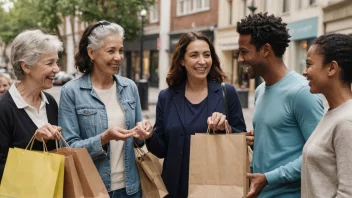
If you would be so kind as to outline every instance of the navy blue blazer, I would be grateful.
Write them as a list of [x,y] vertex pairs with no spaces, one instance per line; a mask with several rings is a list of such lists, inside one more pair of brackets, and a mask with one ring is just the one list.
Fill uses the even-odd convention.
[[[164,158],[162,177],[169,193],[168,197],[174,198],[178,197],[180,174],[189,174],[189,164],[181,164],[186,160],[183,160],[184,142],[184,135],[186,134],[184,117],[185,95],[185,81],[179,85],[162,90],[159,94],[156,110],[156,120],[155,122],[153,136],[146,141],[146,144],[149,151],[160,158]],[[226,84],[226,86],[228,97],[228,104],[229,116],[228,120],[232,128],[232,132],[242,132],[246,131],[246,126],[244,121],[242,109],[237,92],[232,85]],[[211,116],[213,112],[219,112],[225,114],[225,108],[221,88],[221,83],[218,82],[208,81],[208,106],[207,117]]]

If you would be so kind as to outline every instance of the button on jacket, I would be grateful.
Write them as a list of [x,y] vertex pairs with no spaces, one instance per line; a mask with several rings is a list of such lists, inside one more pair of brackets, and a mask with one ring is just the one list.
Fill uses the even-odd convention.
[[[105,106],[93,89],[90,74],[85,74],[80,78],[69,82],[62,88],[59,109],[59,124],[62,128],[62,132],[64,137],[70,146],[74,148],[81,148],[85,147],[88,151],[93,160],[108,191],[110,191],[111,184],[110,149],[109,144],[103,148],[101,141],[101,134],[108,129],[108,121]],[[125,122],[126,129],[132,129],[142,118],[142,113],[140,105],[138,90],[135,84],[132,80],[117,75],[113,75],[114,79],[117,83],[117,97],[125,114]],[[125,141],[124,148],[124,159],[126,186],[126,191],[128,195],[134,194],[140,190],[140,186],[139,177],[135,161],[135,156],[133,142],[133,136]]]

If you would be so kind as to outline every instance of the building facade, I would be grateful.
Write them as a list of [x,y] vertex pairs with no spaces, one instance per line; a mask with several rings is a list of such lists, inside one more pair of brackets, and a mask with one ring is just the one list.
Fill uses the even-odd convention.
[[323,8],[328,2],[328,0],[279,0],[281,1],[273,0],[266,0],[264,6],[266,11],[282,18],[284,22],[288,24],[289,32],[291,36],[291,42],[284,56],[284,60],[287,66],[290,70],[294,70],[299,73],[303,73],[306,66],[306,54],[310,46],[315,38],[324,33],[323,20]]
[[228,83],[232,84],[238,88],[247,89],[254,91],[255,87],[255,83],[254,80],[250,80],[244,71],[242,66],[237,62],[238,56],[238,43],[239,35],[236,30],[236,23],[246,16],[252,13],[248,8],[248,6],[252,5],[256,7],[256,12],[262,11],[262,5],[261,1],[257,0],[252,1],[250,0],[219,0],[219,11],[218,26],[215,32],[215,44],[216,50],[221,62],[222,68],[228,75]]
[[140,37],[134,41],[124,41],[125,61],[121,68],[121,75],[125,76],[133,80],[137,80],[140,79],[140,58],[141,42],[143,42],[143,65],[142,78],[148,80],[150,86],[155,87],[159,87],[159,49],[160,43],[159,38],[160,28],[159,21],[159,17],[161,1],[157,0],[149,9],[143,25],[143,36],[141,31]]
[[324,33],[335,33],[352,34],[352,1],[350,0],[336,0],[334,1],[330,1],[328,5],[327,6],[323,8],[324,18]]

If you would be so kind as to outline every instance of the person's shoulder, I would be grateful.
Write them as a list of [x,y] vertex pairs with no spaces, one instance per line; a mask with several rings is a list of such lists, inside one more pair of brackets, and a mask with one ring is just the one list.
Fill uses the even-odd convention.
[[0,97],[0,104],[6,104],[4,105],[9,104],[9,102],[13,102],[13,100],[10,93],[8,91],[1,96]]
[[10,93],[8,92],[4,93],[1,97],[0,95],[0,114],[4,113],[8,110],[12,108],[17,108],[17,107],[14,102],[12,98]]
[[292,85],[296,85],[291,87],[294,88],[296,87],[297,90],[301,89],[300,88],[309,86],[308,84],[308,80],[302,75],[294,71],[293,71],[288,75],[290,75],[291,83]]
[[170,87],[160,90],[159,95],[159,97],[166,97],[174,94],[176,90],[176,88],[174,87]]
[[126,77],[115,74],[115,76],[119,83],[121,83],[123,85],[136,85],[136,83],[132,80]]
[[82,80],[83,75],[82,77],[81,75],[81,77],[71,80],[63,85],[62,88],[63,89],[67,90],[71,90],[79,88],[80,83]]

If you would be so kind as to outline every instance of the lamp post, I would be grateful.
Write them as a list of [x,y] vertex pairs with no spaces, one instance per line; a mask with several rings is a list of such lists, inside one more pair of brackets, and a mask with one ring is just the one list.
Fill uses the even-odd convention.
[[[251,13],[253,16],[257,8],[255,5],[254,0],[252,0],[251,4],[247,7],[251,12]],[[258,75],[255,79],[255,88],[256,88],[260,85],[262,81],[260,77]]]
[[143,43],[144,27],[144,20],[147,13],[145,9],[143,9],[140,11],[141,21],[141,28],[140,45],[140,75],[139,79],[143,79],[143,69],[144,71],[143,66]]
[[252,16],[257,8],[254,3],[254,0],[252,0],[251,5],[250,4],[247,8],[251,11],[252,14]]
[[146,16],[147,12],[144,8],[140,11],[141,21],[141,26],[140,45],[140,74],[138,82],[137,80],[136,82],[138,89],[140,100],[140,102],[142,110],[148,110],[148,80],[143,78],[143,73],[144,69],[143,64],[143,44],[144,24],[144,20]]

